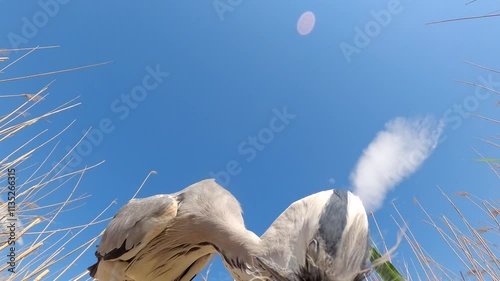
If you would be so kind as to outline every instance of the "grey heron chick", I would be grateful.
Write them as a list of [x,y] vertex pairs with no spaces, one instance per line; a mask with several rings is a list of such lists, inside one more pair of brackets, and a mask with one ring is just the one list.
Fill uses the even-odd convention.
[[91,277],[103,281],[123,281],[127,280],[144,281],[190,281],[207,265],[218,249],[231,249],[229,260],[249,259],[250,252],[245,245],[255,245],[260,238],[245,229],[240,204],[228,191],[216,184],[214,180],[203,180],[173,194],[167,195],[156,195],[151,197],[131,200],[119,210],[105,230],[96,251],[97,263],[89,267]]
[[366,272],[369,253],[369,235],[367,214],[360,198],[345,190],[329,190],[313,194],[293,203],[277,218],[266,232],[262,235],[261,240],[265,246],[266,254],[256,258],[259,265],[267,270],[276,281],[344,281],[363,280]]
[[246,229],[239,202],[226,190],[217,184],[212,178],[194,184],[177,193],[132,200],[119,211],[106,229],[96,253],[99,262],[89,268],[92,277],[102,281],[140,281],[179,281],[192,280],[206,265],[216,253],[220,254],[226,267],[234,278],[239,281],[277,280],[282,281],[330,281],[357,280],[362,274],[368,253],[368,224],[365,210],[359,198],[346,191],[324,191],[306,197],[290,205],[275,221],[261,238]]

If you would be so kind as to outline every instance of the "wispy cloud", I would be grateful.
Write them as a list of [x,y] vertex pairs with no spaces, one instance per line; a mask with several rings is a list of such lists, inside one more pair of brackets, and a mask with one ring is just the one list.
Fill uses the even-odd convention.
[[413,174],[431,154],[436,147],[443,128],[443,123],[435,120],[433,117],[428,116],[409,119],[400,117],[390,120],[385,126],[385,130],[379,132],[375,138],[367,147],[358,161],[355,169],[350,176],[351,185],[354,187],[354,193],[361,197],[367,211],[374,211],[381,207],[387,193],[403,180]]

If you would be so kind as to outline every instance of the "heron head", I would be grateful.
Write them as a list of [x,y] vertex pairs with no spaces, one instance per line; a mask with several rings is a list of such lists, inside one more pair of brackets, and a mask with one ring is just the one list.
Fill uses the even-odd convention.
[[258,258],[258,263],[277,281],[352,281],[363,280],[367,271],[367,265],[369,254],[369,235],[367,215],[362,203],[358,197],[349,192],[335,191],[330,199],[326,204],[318,221],[317,229],[310,240],[305,242],[305,251],[298,251],[305,253],[303,257],[295,257],[301,262],[298,268],[281,268],[277,265],[263,258]]

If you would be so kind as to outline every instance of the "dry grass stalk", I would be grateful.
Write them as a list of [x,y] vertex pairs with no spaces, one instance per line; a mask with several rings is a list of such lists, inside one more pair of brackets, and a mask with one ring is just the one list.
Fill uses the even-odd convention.
[[500,15],[500,14],[490,14],[486,15],[474,16],[458,18],[445,20],[438,21],[427,23],[427,25],[430,25],[444,23],[451,22],[468,20],[481,19],[495,17],[499,17]]
[[45,76],[58,74],[62,73],[69,72],[90,68],[106,65],[111,63],[111,61],[107,62],[100,63],[94,64],[93,64],[77,67],[60,70],[41,73],[37,74],[29,75],[18,77],[11,78],[0,80],[0,83],[11,82],[21,80],[28,79]]
[[498,95],[500,95],[500,92],[496,90],[489,87],[487,87],[483,85],[475,83],[462,80],[455,80],[455,82],[461,83],[469,85],[483,89],[487,90]]
[[486,67],[482,65],[477,64],[472,62],[466,61],[465,63],[469,64],[482,69],[490,71],[496,73],[500,74],[500,70],[497,70],[492,68]]
[[[415,202],[428,219],[425,222],[434,228],[457,259],[461,263],[465,270],[457,272],[439,263],[427,252],[423,248],[407,225],[406,220],[395,205],[393,206],[398,216],[398,220],[392,218],[399,228],[408,227],[408,234],[404,234],[405,239],[416,258],[417,263],[421,266],[417,267],[413,259],[411,259],[416,280],[422,280],[420,273],[424,273],[424,280],[441,280],[444,278],[448,280],[464,280],[465,276],[479,280],[500,280],[500,261],[497,256],[500,249],[498,245],[487,239],[484,235],[493,235],[493,237],[498,237],[500,233],[500,225],[497,219],[498,213],[498,202],[485,200],[478,198],[467,192],[457,192],[453,195],[464,198],[468,201],[489,219],[486,226],[474,227],[469,221],[464,214],[451,198],[440,189],[439,189],[443,197],[450,205],[454,209],[463,225],[462,227],[455,224],[451,219],[446,216],[441,216],[442,226],[436,222],[423,206],[416,199]],[[406,272],[407,280],[411,280],[412,278],[408,265],[405,260],[402,272]]]
[[[0,155],[0,183],[4,183],[0,191],[7,194],[7,169],[16,168],[16,174],[22,173],[16,184],[16,206],[15,215],[18,222],[16,232],[16,274],[7,273],[8,268],[6,255],[1,254],[0,280],[77,280],[67,276],[76,263],[91,247],[98,238],[94,236],[82,244],[75,239],[84,235],[90,226],[107,221],[102,218],[104,211],[96,216],[94,220],[84,225],[79,225],[62,228],[55,227],[54,223],[62,214],[78,207],[78,203],[88,198],[88,195],[79,195],[77,191],[84,173],[104,162],[73,171],[65,169],[71,160],[70,154],[78,144],[60,159],[53,161],[56,149],[59,145],[59,138],[73,125],[74,121],[55,134],[47,137],[48,130],[43,128],[24,141],[17,141],[18,134],[28,128],[40,123],[39,120],[46,120],[79,105],[75,98],[57,106],[43,114],[28,119],[30,111],[48,101],[45,93],[54,80],[33,94],[2,95],[0,98],[22,97],[27,100],[20,102],[12,111],[0,113],[0,143],[10,141],[18,146]],[[67,72],[107,64],[103,63],[74,68],[0,80],[1,83]],[[54,48],[58,46],[50,46],[21,49],[1,49],[0,53],[8,53],[12,51],[29,51],[0,70],[4,71],[36,50]],[[0,231],[0,250],[8,250],[6,231]],[[65,199],[56,199],[62,196],[55,191],[67,192],[70,185],[73,186]],[[1,221],[6,220],[8,214],[0,212]],[[0,210],[6,210],[6,202],[0,202]],[[42,159],[33,163],[33,158]],[[54,166],[48,165],[54,161]]]

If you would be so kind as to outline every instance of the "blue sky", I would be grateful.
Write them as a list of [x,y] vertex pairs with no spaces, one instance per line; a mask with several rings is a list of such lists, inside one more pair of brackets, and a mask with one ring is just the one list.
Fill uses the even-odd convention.
[[[38,50],[1,74],[0,79],[108,61],[114,62],[97,68],[18,82],[0,83],[0,94],[35,92],[55,78],[43,108],[52,108],[79,95],[82,105],[38,126],[55,132],[76,118],[75,123],[63,137],[56,155],[65,155],[67,145],[72,147],[89,127],[94,128],[94,144],[80,148],[84,155],[76,169],[105,160],[104,164],[85,175],[78,192],[93,195],[76,213],[62,218],[61,227],[89,221],[114,199],[119,203],[108,212],[110,217],[132,196],[150,170],[159,172],[151,177],[138,196],[143,197],[159,193],[172,193],[202,179],[230,170],[235,173],[224,184],[242,204],[247,227],[260,235],[290,203],[314,192],[332,188],[354,189],[350,178],[363,152],[392,119],[399,117],[414,121],[426,115],[442,122],[440,144],[425,153],[426,160],[389,191],[376,215],[389,243],[394,243],[398,231],[389,215],[394,213],[389,203],[394,200],[424,245],[440,259],[449,259],[450,253],[438,250],[444,244],[437,239],[425,239],[429,235],[437,236],[431,228],[420,222],[424,216],[412,202],[415,196],[435,216],[453,211],[439,194],[436,185],[448,193],[468,191],[482,198],[498,198],[498,179],[485,164],[473,161],[477,156],[472,147],[492,158],[498,153],[474,137],[488,138],[496,133],[494,124],[461,114],[462,110],[495,118],[497,96],[453,80],[464,80],[500,90],[500,76],[464,63],[468,61],[499,69],[494,58],[498,51],[497,18],[435,25],[424,25],[435,20],[490,13],[500,8],[500,1],[478,2],[467,6],[451,1],[352,1],[348,2],[304,1],[293,3],[282,1],[151,1],[146,3],[126,1],[44,1],[28,3],[4,0],[0,5],[0,48],[8,48],[59,45],[58,49]],[[313,31],[306,37],[297,32],[297,21],[305,11],[314,12],[316,20]],[[367,31],[380,14],[391,15],[360,44],[358,30]],[[285,110],[290,116],[279,130],[272,129],[271,123]],[[273,132],[259,148],[251,148],[249,137],[268,134]],[[91,251],[78,262],[75,274],[95,261]],[[102,231],[104,224],[91,229],[84,240]],[[220,263],[216,262],[212,269],[213,275],[224,274]],[[12,106],[3,98],[0,103],[2,113]],[[349,55],[342,51],[347,44],[358,51]],[[9,53],[12,60],[21,56],[24,52]],[[401,246],[400,255],[409,255],[408,248]],[[215,7],[230,7],[222,15]],[[12,149],[17,144],[6,142],[3,147]],[[450,267],[460,268],[458,263],[451,261]]]

